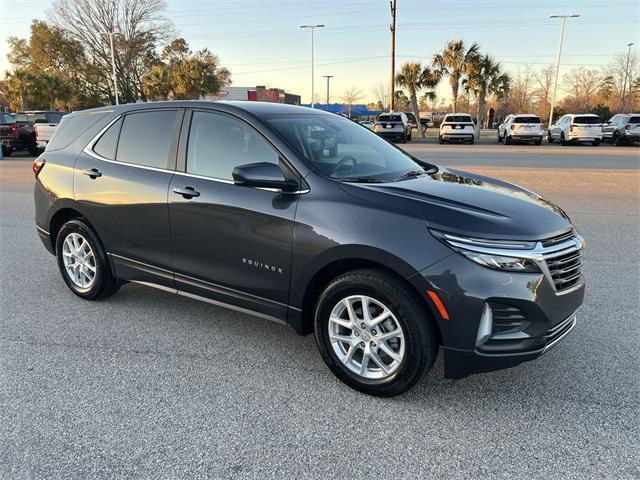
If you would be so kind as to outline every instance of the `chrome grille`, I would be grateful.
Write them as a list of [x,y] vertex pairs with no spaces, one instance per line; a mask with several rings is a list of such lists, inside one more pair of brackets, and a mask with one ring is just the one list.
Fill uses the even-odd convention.
[[557,236],[546,239],[541,242],[543,247],[549,247],[566,241],[571,239],[575,236],[575,232],[573,228]]
[[573,231],[570,236],[563,235],[561,240],[555,241],[558,237],[542,242],[543,246],[554,252],[543,253],[543,257],[551,279],[555,287],[556,291],[563,291],[571,288],[579,283],[582,275],[582,242]]

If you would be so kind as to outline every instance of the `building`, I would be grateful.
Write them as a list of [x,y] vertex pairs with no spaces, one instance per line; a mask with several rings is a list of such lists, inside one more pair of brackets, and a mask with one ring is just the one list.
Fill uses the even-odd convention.
[[256,101],[297,105],[301,105],[301,97],[277,88],[268,88],[265,86],[257,86],[255,87],[229,87],[225,88],[216,95],[207,95],[202,99],[211,100],[233,100]]

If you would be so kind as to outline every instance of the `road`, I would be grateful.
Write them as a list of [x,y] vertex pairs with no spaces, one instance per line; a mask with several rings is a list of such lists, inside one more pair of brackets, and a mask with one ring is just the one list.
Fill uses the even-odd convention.
[[32,175],[28,159],[0,160],[0,468],[0,478],[150,478],[528,478],[640,478],[640,258],[640,169],[638,148],[475,145],[413,144],[406,149],[427,160],[504,178],[539,192],[565,208],[589,243],[584,265],[589,287],[576,329],[559,345],[536,361],[510,369],[454,381],[444,379],[441,357],[432,372],[408,394],[392,399],[372,398],[349,389],[334,378],[317,353],[312,336],[301,338],[287,327],[135,285],[127,285],[110,299],[90,304],[74,296],[64,286],[53,259],[40,244],[33,226]]

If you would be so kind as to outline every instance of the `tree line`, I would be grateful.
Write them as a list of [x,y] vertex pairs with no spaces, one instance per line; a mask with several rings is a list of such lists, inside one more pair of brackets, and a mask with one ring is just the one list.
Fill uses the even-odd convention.
[[[176,99],[194,99],[204,95],[217,93],[231,81],[230,72],[220,64],[219,58],[207,49],[193,52],[184,39],[176,36],[172,23],[163,16],[166,6],[162,0],[55,0],[49,14],[49,22],[33,20],[29,39],[10,37],[8,59],[13,68],[6,74],[2,89],[13,111],[47,108],[69,111],[115,103],[115,84],[123,103],[143,100]],[[112,52],[115,65],[115,83],[112,73]],[[110,44],[110,33],[113,41],[113,53]],[[161,45],[166,46],[158,53]]]
[[[442,51],[436,52],[426,65],[420,62],[405,62],[395,78],[395,84],[402,89],[394,93],[395,109],[399,111],[413,111],[417,118],[420,111],[437,110],[471,113],[475,115],[477,127],[490,126],[510,113],[534,113],[540,116],[544,122],[548,120],[553,87],[555,82],[555,66],[548,66],[537,71],[530,68],[518,72],[517,76],[506,72],[492,56],[482,52],[477,42],[467,47],[462,40],[450,40]],[[554,120],[567,113],[595,113],[605,122],[613,113],[637,111],[640,101],[640,62],[636,54],[627,55],[622,53],[613,57],[607,66],[599,70],[582,67],[571,70],[560,78],[554,112]],[[388,108],[387,90],[384,84],[376,84],[371,91],[377,101],[372,107]],[[437,98],[435,87],[444,79],[448,81],[451,92],[451,104]],[[485,121],[489,112],[494,114]]]

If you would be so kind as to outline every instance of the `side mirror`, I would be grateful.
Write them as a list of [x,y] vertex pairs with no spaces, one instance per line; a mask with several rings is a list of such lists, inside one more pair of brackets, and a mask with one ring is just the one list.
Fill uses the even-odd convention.
[[275,164],[266,162],[259,162],[235,167],[232,173],[235,185],[259,188],[273,188],[285,191],[291,191],[297,189],[297,184],[286,179],[283,172],[279,166]]

